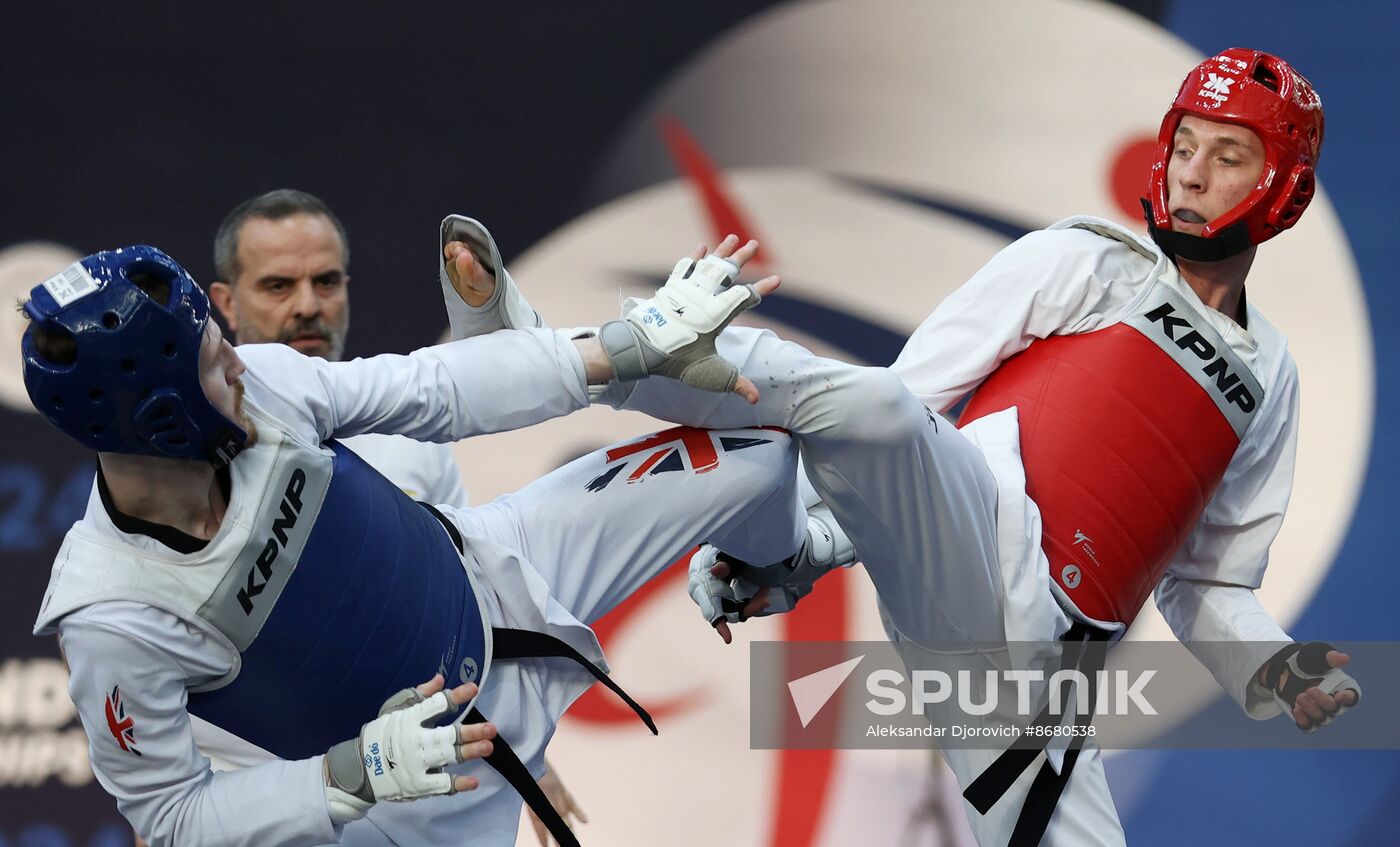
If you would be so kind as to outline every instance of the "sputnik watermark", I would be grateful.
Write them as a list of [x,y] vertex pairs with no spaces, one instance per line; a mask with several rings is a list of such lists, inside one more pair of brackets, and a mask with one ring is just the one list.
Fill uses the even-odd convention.
[[[899,671],[884,668],[866,675],[866,691],[873,696],[864,703],[874,715],[891,716],[908,710],[912,714],[923,714],[928,707],[955,701],[959,711],[971,716],[989,715],[998,712],[1003,682],[1016,687],[1016,714],[1026,717],[1035,716],[1041,708],[1033,703],[1033,686],[1046,681],[1046,673],[1040,670],[983,670],[981,680],[975,680],[972,670],[958,670],[955,676],[941,670],[914,670],[911,680]],[[1156,670],[1128,671],[1094,671],[1096,692],[1094,714],[1124,716],[1135,714],[1153,716],[1159,714],[1144,694],[1144,689],[1156,674]],[[1078,670],[1059,670],[1050,675],[1048,681],[1048,706],[1050,715],[1064,715],[1070,698],[1074,698],[1076,714],[1088,711],[1090,706],[1090,675]],[[904,687],[912,689],[912,696],[905,696]]]
[[[955,675],[939,670],[915,670],[911,679],[894,669],[877,669],[865,675],[864,690],[872,696],[863,703],[872,714],[886,717],[906,712],[921,716],[928,707],[953,702],[961,712],[970,716],[985,716],[998,711],[1003,683],[1015,685],[1015,714],[1030,718],[1041,710],[1034,702],[1033,686],[1047,681],[1044,670],[985,670],[977,681],[972,670],[959,670]],[[1134,672],[1123,670],[1095,672],[1094,714],[1125,716],[1133,714],[1154,716],[1159,713],[1143,692],[1157,671],[1150,669]],[[801,724],[805,729],[838,691],[865,656],[859,656],[789,681],[787,687]],[[1072,697],[1076,714],[1090,710],[1090,675],[1078,670],[1060,670],[1048,676],[1048,710],[1051,715],[1064,715]],[[912,690],[912,696],[906,696],[905,688]],[[972,733],[964,732],[960,737],[971,737]],[[942,733],[922,733],[931,737]],[[1015,726],[1004,729],[1014,733]]]
[[855,669],[865,656],[859,656],[813,673],[808,674],[788,682],[788,689],[796,712],[803,727],[807,727]]
[[750,649],[750,745],[756,749],[998,748],[1056,737],[1085,738],[1106,749],[1400,749],[1400,723],[1390,719],[1400,706],[1400,675],[1377,672],[1400,666],[1400,642],[1352,643],[1338,647],[1352,656],[1350,668],[1367,686],[1367,702],[1312,735],[1300,732],[1286,713],[1268,721],[1269,697],[1247,688],[1256,667],[1286,644],[1233,642],[1193,642],[1189,648],[1176,642],[1020,642],[1005,644],[878,642],[752,642]]

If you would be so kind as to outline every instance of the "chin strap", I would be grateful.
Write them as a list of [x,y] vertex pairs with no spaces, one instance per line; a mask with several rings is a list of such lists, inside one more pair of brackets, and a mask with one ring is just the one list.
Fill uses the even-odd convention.
[[1147,227],[1154,242],[1172,259],[1182,258],[1190,261],[1205,262],[1220,261],[1242,252],[1253,245],[1249,239],[1246,225],[1241,221],[1226,229],[1217,236],[1209,238],[1158,228],[1155,224],[1151,203],[1145,198],[1141,198]]
[[213,442],[209,461],[216,471],[227,468],[235,457],[246,447],[251,435],[246,433],[241,439],[234,430],[227,428],[218,433]]

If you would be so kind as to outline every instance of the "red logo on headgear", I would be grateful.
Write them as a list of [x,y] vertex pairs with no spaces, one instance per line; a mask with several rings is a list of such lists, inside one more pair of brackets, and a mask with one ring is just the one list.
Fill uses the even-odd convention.
[[133,753],[138,756],[142,755],[136,747],[134,736],[134,718],[126,716],[119,687],[117,685],[106,698],[105,707],[105,714],[110,732],[123,751]]

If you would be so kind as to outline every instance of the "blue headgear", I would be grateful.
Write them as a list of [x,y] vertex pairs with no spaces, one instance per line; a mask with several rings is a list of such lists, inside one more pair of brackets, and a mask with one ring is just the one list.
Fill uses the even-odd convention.
[[[246,442],[246,432],[212,406],[199,380],[199,352],[210,309],[207,295],[178,263],[160,250],[147,246],[135,246],[90,255],[32,289],[24,308],[32,322],[22,338],[23,378],[33,405],[61,431],[97,451],[179,458],[206,458],[217,467],[227,464]],[[40,354],[34,342],[35,330],[72,339],[76,353],[69,361],[55,361]],[[135,283],[162,281],[170,288],[166,302],[157,302]]]

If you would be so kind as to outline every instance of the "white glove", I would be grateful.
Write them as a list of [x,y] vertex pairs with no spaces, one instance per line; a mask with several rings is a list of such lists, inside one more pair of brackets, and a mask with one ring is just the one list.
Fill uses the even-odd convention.
[[[705,544],[692,556],[688,570],[688,592],[711,626],[723,621],[738,623],[745,619],[743,609],[762,588],[769,589],[766,606],[754,616],[781,614],[792,610],[800,599],[810,593],[816,580],[835,568],[851,567],[857,559],[854,547],[825,504],[820,502],[809,509],[806,535],[797,553],[777,563],[762,567],[754,566],[727,556],[712,546]],[[730,578],[720,579],[709,570],[721,560],[730,566]]]
[[346,823],[364,816],[375,802],[406,800],[454,793],[453,776],[442,771],[443,766],[461,761],[459,754],[457,725],[436,726],[442,717],[455,714],[460,707],[452,703],[448,690],[426,697],[409,687],[390,697],[380,710],[380,716],[362,727],[359,737],[336,745],[326,754],[327,794],[333,819],[338,823]]
[[714,339],[741,312],[757,304],[761,298],[751,285],[735,284],[740,269],[736,263],[710,255],[698,260],[685,258],[676,265],[666,283],[653,298],[625,301],[623,318],[603,324],[598,333],[619,380],[628,383],[654,374],[673,378],[699,389],[720,392],[732,391],[738,379],[738,370],[715,352]]
[[737,623],[743,619],[741,613],[743,605],[737,601],[729,579],[722,579],[713,575],[710,569],[719,561],[720,551],[711,545],[705,543],[692,555],[688,568],[688,592],[707,622],[713,626],[722,621]]

